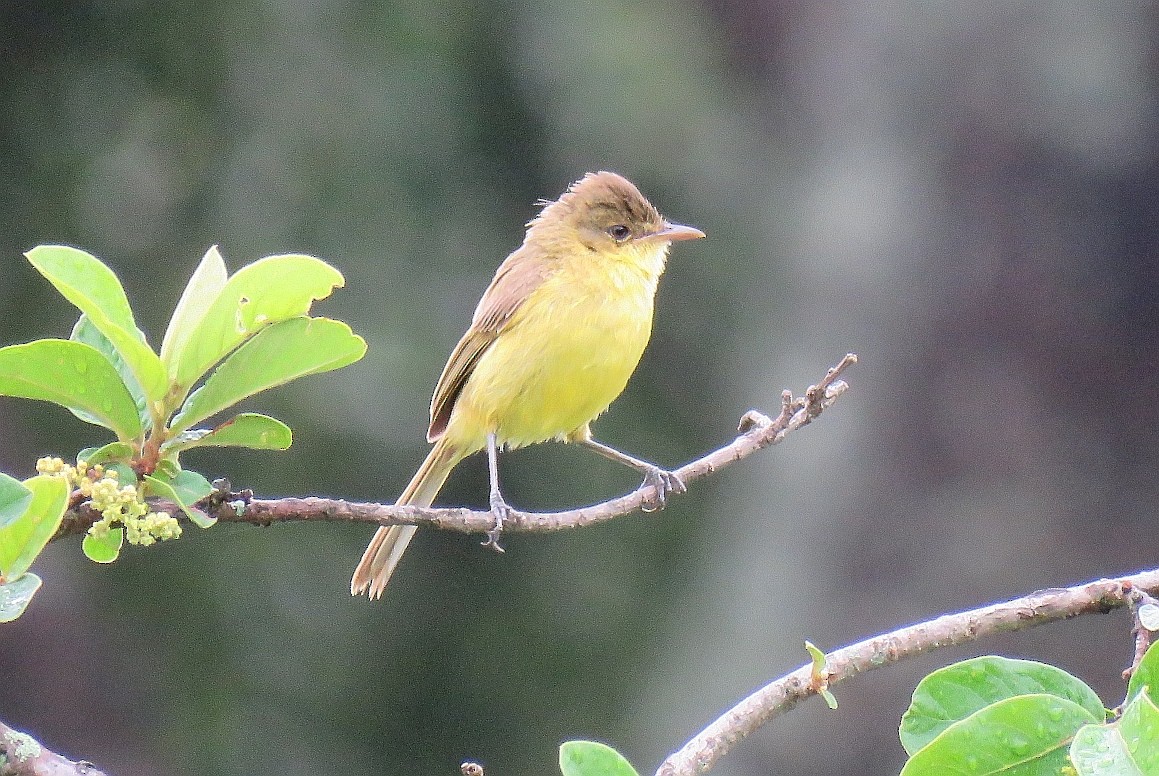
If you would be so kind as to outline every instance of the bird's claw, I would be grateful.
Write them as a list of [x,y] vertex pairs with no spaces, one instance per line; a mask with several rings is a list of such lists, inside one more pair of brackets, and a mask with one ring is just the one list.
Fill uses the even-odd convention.
[[680,477],[674,472],[665,470],[658,467],[652,467],[646,471],[643,485],[650,486],[654,489],[654,495],[642,505],[642,510],[646,512],[652,512],[663,509],[666,505],[668,494],[673,493],[679,494],[686,492],[686,486]]
[[491,512],[495,519],[495,524],[486,534],[486,538],[480,546],[492,548],[500,554],[506,552],[499,542],[504,522],[512,517],[514,511],[502,498],[500,494],[492,494],[490,502]]

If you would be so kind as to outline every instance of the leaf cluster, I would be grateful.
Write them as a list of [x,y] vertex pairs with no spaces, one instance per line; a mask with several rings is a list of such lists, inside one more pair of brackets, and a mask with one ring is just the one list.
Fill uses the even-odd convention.
[[[122,500],[156,498],[175,503],[196,525],[207,527],[215,521],[195,505],[215,490],[202,474],[181,468],[180,453],[198,447],[235,447],[286,450],[293,440],[289,426],[271,416],[246,412],[203,426],[245,398],[295,379],[347,366],[363,357],[367,344],[341,321],[307,315],[314,301],[325,298],[345,281],[340,272],[317,258],[293,254],[265,257],[230,275],[216,246],[207,251],[188,283],[172,315],[159,350],[154,350],[138,326],[120,280],[107,266],[87,252],[67,246],[45,244],[26,253],[27,260],[81,313],[68,339],[46,339],[0,348],[0,394],[56,403],[84,421],[109,429],[114,438],[103,446],[80,451],[75,469],[83,479],[97,466],[123,488]],[[27,569],[58,527],[72,496],[66,478],[42,475],[21,482],[0,474],[0,621],[18,617],[41,582]],[[90,558],[104,563],[116,558],[125,538],[125,526],[90,531],[82,547]],[[131,504],[129,515],[146,514]]]
[[1076,774],[1080,776],[1159,776],[1159,710],[1152,698],[1159,679],[1159,649],[1152,645],[1131,679],[1122,713],[1113,720],[1092,688],[1064,670],[1038,662],[991,656],[973,658],[935,671],[919,682],[898,733],[909,758],[901,776],[925,776],[935,774],[1002,774],[1006,776],[1036,776],[1040,774]]

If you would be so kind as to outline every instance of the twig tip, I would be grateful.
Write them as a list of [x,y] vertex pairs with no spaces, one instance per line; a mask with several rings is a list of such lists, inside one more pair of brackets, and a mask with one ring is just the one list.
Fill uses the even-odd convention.
[[766,414],[754,409],[749,409],[742,417],[738,425],[738,432],[742,433],[746,433],[754,429],[764,429],[772,425],[772,421]]

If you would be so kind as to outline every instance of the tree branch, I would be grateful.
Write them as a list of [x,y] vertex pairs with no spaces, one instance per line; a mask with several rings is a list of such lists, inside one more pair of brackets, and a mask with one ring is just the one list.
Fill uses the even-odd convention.
[[[704,773],[746,736],[805,699],[858,674],[942,647],[974,641],[986,636],[1127,606],[1145,594],[1159,595],[1158,568],[1115,580],[1104,579],[1077,586],[1044,590],[1009,601],[941,617],[858,642],[826,655],[825,668],[819,674],[810,662],[758,690],[731,708],[661,764],[655,776],[691,776]],[[494,527],[493,514],[460,508],[436,509],[314,498],[253,499],[248,492],[217,494],[199,505],[222,521],[267,525],[277,522],[312,520],[416,525],[469,533],[485,533]],[[835,402],[848,386],[838,377],[858,359],[850,353],[800,399],[783,391],[781,411],[774,419],[755,411],[744,414],[735,440],[674,472],[687,484],[767,447],[781,442],[787,434],[805,426]],[[588,507],[556,513],[516,513],[503,529],[510,532],[547,532],[576,528],[603,522],[639,510],[655,496],[651,486],[643,486],[630,494]],[[0,761],[0,776],[35,776],[79,773],[94,776],[104,776],[87,762],[72,763],[39,747],[35,741],[0,724],[0,753],[19,745],[35,747],[36,755],[14,766]],[[71,509],[55,538],[84,531],[98,518],[85,503]],[[47,766],[38,766],[36,758],[46,758]]]
[[[413,525],[469,533],[485,533],[494,528],[494,515],[488,511],[474,511],[463,508],[425,508],[309,497],[304,498],[255,499],[249,492],[217,494],[198,505],[220,521],[268,525],[273,523],[304,520],[373,523],[379,525]],[[753,410],[745,414],[739,425],[740,434],[730,443],[674,471],[686,484],[705,477],[764,448],[780,443],[787,434],[809,424],[836,400],[849,386],[838,377],[858,360],[854,354],[848,354],[816,385],[809,387],[803,397],[794,398],[789,391],[783,391],[781,412],[773,419]],[[604,522],[636,511],[654,498],[654,488],[648,484],[626,495],[595,505],[561,512],[545,513],[514,512],[512,519],[504,522],[503,533],[543,533],[578,528]],[[71,508],[53,539],[86,531],[101,516],[83,503]],[[179,516],[178,507],[161,502],[155,507]]]
[[1002,603],[941,617],[868,639],[827,654],[823,682],[816,681],[808,664],[764,686],[731,708],[661,764],[655,776],[690,776],[706,772],[741,740],[767,722],[793,708],[799,701],[819,693],[821,689],[870,670],[946,646],[964,643],[997,633],[1022,629],[1090,613],[1103,613],[1128,605],[1135,590],[1159,594],[1159,568],[1116,580],[1104,579],[1073,587],[1048,589]]
[[73,762],[46,749],[31,736],[15,730],[0,722],[0,776],[104,776],[103,772],[86,761]]

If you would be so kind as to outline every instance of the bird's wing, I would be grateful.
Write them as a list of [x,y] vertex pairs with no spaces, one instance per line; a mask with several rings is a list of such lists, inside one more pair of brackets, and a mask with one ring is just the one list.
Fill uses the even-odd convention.
[[523,302],[547,277],[547,262],[530,260],[531,256],[520,249],[510,255],[499,268],[476,308],[471,325],[453,350],[436,385],[431,403],[428,441],[436,441],[445,431],[455,403],[483,354],[507,327]]

